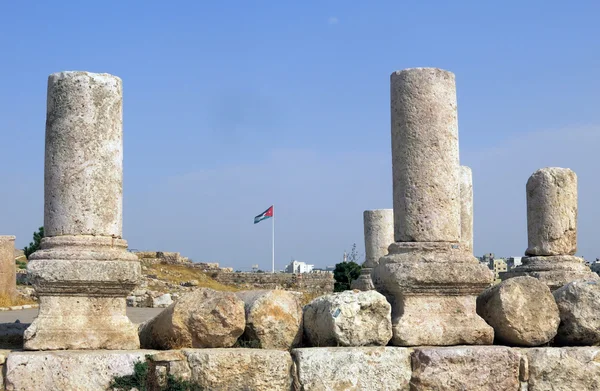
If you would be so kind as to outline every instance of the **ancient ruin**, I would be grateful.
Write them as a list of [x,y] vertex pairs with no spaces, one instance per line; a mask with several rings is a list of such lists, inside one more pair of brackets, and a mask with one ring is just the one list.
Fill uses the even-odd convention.
[[571,169],[551,167],[538,170],[530,177],[526,185],[527,207],[528,247],[522,260],[522,265],[500,276],[503,280],[518,276],[527,275],[541,280],[553,291],[572,281],[581,280],[598,280],[600,277],[586,266],[583,259],[574,255],[577,250],[577,217],[578,213],[577,186],[577,176]]
[[24,334],[24,348],[28,350],[83,349],[139,349],[137,330],[126,315],[126,297],[137,284],[140,274],[140,265],[136,256],[126,251],[127,243],[122,237],[122,171],[123,149],[122,116],[122,84],[120,78],[107,74],[97,74],[85,72],[62,72],[49,75],[46,130],[44,227],[46,236],[41,243],[41,249],[30,256],[29,277],[40,299],[39,315]]
[[371,274],[373,269],[378,263],[380,258],[387,255],[389,245],[394,242],[394,234],[393,209],[378,209],[363,211],[365,252],[365,260],[363,264],[359,278],[351,283],[351,288],[364,291],[374,289]]
[[492,344],[494,330],[476,314],[475,301],[477,295],[492,283],[492,273],[472,255],[470,248],[461,242],[461,206],[457,111],[455,77],[451,72],[434,68],[413,68],[391,74],[391,110],[394,218],[395,241],[389,248],[389,255],[382,257],[373,271],[373,280],[377,290],[392,298],[393,345],[402,346],[474,344]]
[[15,236],[0,236],[0,296],[4,296],[8,298],[14,298],[16,294],[16,269],[14,253],[14,248]]

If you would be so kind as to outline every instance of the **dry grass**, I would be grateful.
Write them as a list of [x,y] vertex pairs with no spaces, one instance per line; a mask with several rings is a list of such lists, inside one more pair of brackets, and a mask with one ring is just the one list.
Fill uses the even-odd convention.
[[308,292],[303,292],[303,295],[301,299],[301,303],[302,307],[303,307],[308,304],[316,298],[324,295],[324,293]]
[[163,264],[152,264],[146,263],[141,259],[142,264],[148,268],[143,274],[152,275],[156,275],[160,280],[175,284],[179,284],[183,282],[194,280],[198,281],[198,287],[210,288],[219,291],[237,291],[241,288],[220,283],[214,280],[198,269],[181,265]]
[[0,295],[0,307],[7,307],[23,305],[36,304],[36,302],[30,299],[25,298],[17,294],[15,298],[12,298],[7,295]]

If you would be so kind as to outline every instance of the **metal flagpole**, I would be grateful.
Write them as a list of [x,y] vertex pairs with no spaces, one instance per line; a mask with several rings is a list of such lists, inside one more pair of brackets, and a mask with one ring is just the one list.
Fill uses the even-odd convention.
[[272,273],[274,273],[274,264],[275,266],[274,258],[275,246],[274,242],[275,238],[274,221],[275,221],[274,210],[274,205],[271,207],[273,208],[272,225]]

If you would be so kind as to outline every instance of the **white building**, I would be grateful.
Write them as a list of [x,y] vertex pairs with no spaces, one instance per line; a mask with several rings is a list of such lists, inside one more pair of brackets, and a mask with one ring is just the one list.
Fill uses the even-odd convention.
[[313,271],[314,265],[307,264],[304,262],[293,260],[286,267],[285,272],[288,273],[309,273]]

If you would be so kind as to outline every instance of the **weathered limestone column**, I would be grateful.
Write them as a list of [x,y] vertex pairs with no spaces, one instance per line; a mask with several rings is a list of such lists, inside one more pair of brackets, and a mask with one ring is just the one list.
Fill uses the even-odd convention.
[[391,78],[391,108],[395,243],[390,245],[388,255],[381,258],[372,275],[377,290],[392,299],[393,344],[401,346],[479,344],[492,344],[494,330],[476,314],[476,296],[492,283],[493,276],[490,270],[479,262],[461,240],[461,203],[456,92],[454,73],[434,68],[416,68],[392,73]]
[[472,170],[466,166],[460,166],[460,188],[461,210],[461,242],[469,252],[473,253],[473,193]]
[[374,289],[371,274],[374,267],[379,263],[379,259],[388,254],[388,248],[390,244],[394,242],[394,224],[393,209],[380,209],[376,210],[367,210],[363,212],[364,230],[365,252],[365,261],[362,266],[360,277],[351,283],[351,288],[365,291]]
[[0,295],[10,298],[14,298],[16,295],[16,270],[14,248],[15,236],[0,236]]
[[139,349],[138,329],[127,319],[125,297],[137,284],[141,272],[138,258],[127,250],[127,243],[122,238],[122,84],[120,78],[107,74],[97,74],[85,72],[62,72],[50,75],[48,81],[45,164],[45,203],[44,226],[46,236],[42,241],[40,250],[31,255],[28,267],[29,277],[40,299],[39,315],[24,334],[24,348],[30,350],[79,349]]
[[572,281],[579,280],[598,280],[600,277],[586,266],[583,259],[575,256],[577,248],[577,217],[578,211],[577,176],[571,169],[551,167],[541,169],[532,174],[526,185],[527,205],[528,247],[522,260],[522,265],[507,273],[503,273],[502,280],[518,276],[527,275],[540,279],[553,291]]

